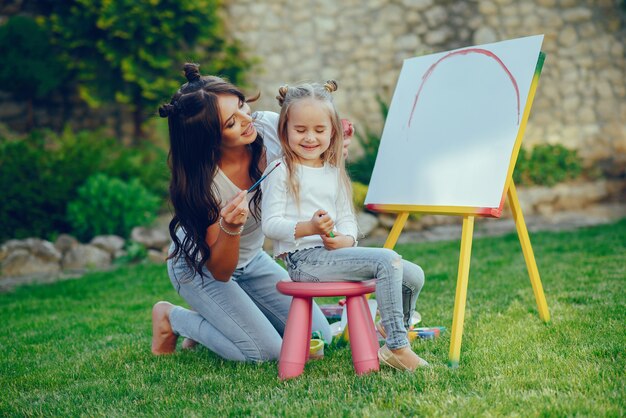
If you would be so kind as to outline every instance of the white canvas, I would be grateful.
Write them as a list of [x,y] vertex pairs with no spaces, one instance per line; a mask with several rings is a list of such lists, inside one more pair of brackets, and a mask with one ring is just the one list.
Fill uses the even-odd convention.
[[365,203],[370,204],[400,204],[405,205],[498,208],[503,195],[507,172],[542,44],[543,35],[522,38],[450,51],[405,60],[394,92]]

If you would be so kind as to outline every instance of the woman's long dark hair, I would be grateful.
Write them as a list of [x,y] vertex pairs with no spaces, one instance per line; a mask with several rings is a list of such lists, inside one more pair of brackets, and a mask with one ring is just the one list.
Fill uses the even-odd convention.
[[[173,96],[169,103],[159,107],[159,116],[168,118],[170,145],[168,160],[172,175],[169,190],[175,214],[169,225],[169,233],[176,247],[169,258],[181,256],[203,277],[202,269],[212,253],[206,242],[207,228],[218,221],[221,200],[213,184],[221,157],[222,127],[218,104],[218,95],[234,95],[244,102],[246,98],[240,90],[230,83],[216,76],[200,76],[199,65],[188,63],[183,66],[187,81]],[[252,182],[256,181],[262,174],[259,163],[264,154],[263,140],[259,134],[254,142],[248,145],[252,156],[249,173]],[[259,219],[261,191],[257,190],[252,200],[255,205],[254,218]],[[182,241],[177,237],[176,232],[182,226],[186,235]]]

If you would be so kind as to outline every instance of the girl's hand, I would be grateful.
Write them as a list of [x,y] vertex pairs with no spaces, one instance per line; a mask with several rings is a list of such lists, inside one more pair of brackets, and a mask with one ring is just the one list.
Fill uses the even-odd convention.
[[334,232],[335,237],[334,238],[324,235],[321,236],[324,244],[324,248],[328,250],[333,250],[341,248],[352,247],[355,241],[353,237],[349,235],[345,235],[337,232]]
[[320,209],[314,213],[310,221],[311,225],[313,229],[313,234],[326,235],[332,232],[334,225],[334,221],[328,215],[326,211]]
[[225,205],[220,212],[220,215],[223,219],[223,223],[231,229],[235,230],[245,224],[249,214],[247,195],[247,190],[242,190]]

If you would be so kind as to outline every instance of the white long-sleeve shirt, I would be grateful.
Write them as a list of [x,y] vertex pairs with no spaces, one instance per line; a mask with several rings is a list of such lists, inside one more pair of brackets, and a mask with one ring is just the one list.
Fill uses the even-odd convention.
[[[338,169],[327,164],[319,168],[297,165],[295,173],[299,181],[300,191],[300,203],[299,208],[292,195],[288,190],[288,179],[286,163],[281,159],[281,165],[274,170],[261,184],[263,193],[262,204],[262,228],[265,235],[273,240],[273,252],[276,256],[302,249],[323,246],[323,240],[318,234],[295,239],[295,230],[298,222],[309,221],[315,212],[320,209],[325,210],[334,222],[334,230],[357,239],[358,228],[354,214],[352,210],[351,199],[347,194],[341,182],[340,174]],[[275,164],[270,164],[268,170],[272,168]]]

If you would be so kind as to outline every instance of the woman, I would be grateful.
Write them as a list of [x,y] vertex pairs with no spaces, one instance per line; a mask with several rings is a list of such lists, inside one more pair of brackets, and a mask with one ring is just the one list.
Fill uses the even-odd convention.
[[[158,108],[160,116],[168,118],[170,141],[169,161],[172,173],[170,195],[175,213],[169,228],[173,240],[167,265],[170,281],[193,311],[165,302],[159,302],[152,308],[153,331],[152,352],[157,355],[175,352],[178,335],[199,342],[225,359],[243,361],[278,360],[286,320],[291,299],[275,290],[277,281],[288,279],[287,272],[261,249],[264,239],[260,223],[260,187],[248,194],[247,190],[261,175],[268,163],[280,156],[280,146],[276,133],[277,113],[259,112],[252,115],[245,97],[235,86],[217,77],[200,75],[198,64],[185,64],[184,69],[188,82],[179,89],[170,102]],[[330,326],[318,306],[313,306],[313,330],[318,330],[328,343],[331,338]]]

